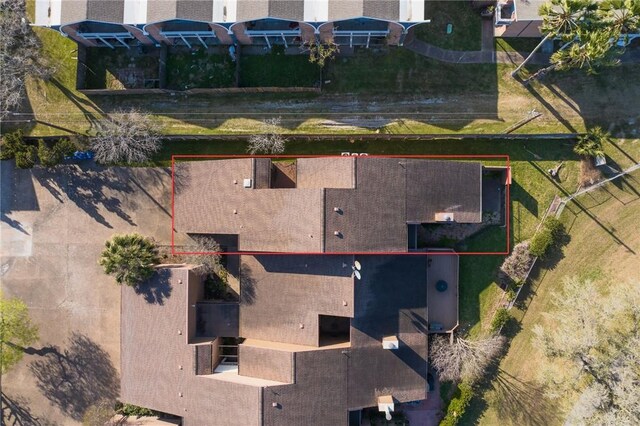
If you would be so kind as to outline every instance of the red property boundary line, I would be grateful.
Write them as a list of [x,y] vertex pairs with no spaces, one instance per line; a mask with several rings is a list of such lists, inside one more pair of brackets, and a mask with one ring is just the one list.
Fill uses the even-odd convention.
[[342,255],[453,255],[495,255],[504,256],[510,254],[510,196],[511,174],[510,156],[505,154],[449,155],[380,155],[376,154],[356,155],[360,158],[407,158],[430,159],[505,159],[507,173],[506,184],[506,219],[505,223],[506,229],[506,250],[502,252],[441,252],[437,251],[407,252],[253,252],[249,251],[235,252],[181,252],[175,250],[175,164],[178,159],[226,159],[249,158],[269,158],[273,159],[302,158],[345,157],[341,155],[315,155],[311,154],[289,155],[250,155],[196,154],[171,155],[171,250],[172,255],[299,255]]

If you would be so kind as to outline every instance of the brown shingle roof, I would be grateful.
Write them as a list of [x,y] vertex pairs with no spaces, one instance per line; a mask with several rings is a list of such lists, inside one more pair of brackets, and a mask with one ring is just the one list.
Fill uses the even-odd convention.
[[[241,278],[240,335],[248,339],[240,346],[239,375],[224,373],[206,374],[209,350],[202,339],[194,340],[186,326],[192,307],[202,294],[201,279],[189,268],[174,268],[160,271],[155,279],[136,290],[123,286],[121,319],[122,359],[121,397],[123,401],[182,416],[185,426],[214,425],[289,425],[306,424],[311,419],[318,425],[347,425],[348,410],[376,405],[377,396],[389,394],[401,402],[426,398],[427,339],[426,332],[426,257],[400,256],[359,256],[363,279],[354,281],[351,275],[352,256],[242,256],[241,261],[245,275]],[[351,317],[350,343],[339,347],[317,348],[318,314],[324,314]],[[395,351],[382,349],[382,337],[397,335],[401,348]],[[273,341],[295,342],[306,346],[277,343]]]
[[[176,165],[177,173],[189,177],[175,196],[175,224],[178,231],[187,233],[238,234],[240,251],[309,252],[347,253],[352,252],[408,252],[407,223],[430,223],[436,221],[436,213],[453,213],[455,222],[478,223],[482,218],[482,164],[475,162],[437,161],[421,159],[362,157],[323,157],[297,159],[297,189],[267,189],[265,185],[267,164],[264,160],[238,159],[180,163]],[[264,189],[247,189],[241,184],[245,178],[254,178],[253,185]]]
[[317,346],[319,341],[318,314],[353,317],[353,282],[351,266],[352,258],[348,256],[289,256],[241,256],[241,292],[240,335],[257,339],[302,345]]
[[155,303],[148,302],[144,295],[127,286],[122,286],[121,324],[121,399],[127,402],[184,417],[183,426],[220,425],[232,425],[243,426],[260,424],[261,387],[218,381],[195,375],[196,350],[194,346],[186,344],[188,336],[186,318],[189,307],[187,297],[188,287],[198,285],[199,280],[194,272],[184,268],[164,269],[151,282],[141,285],[140,290],[145,294],[154,294],[158,296]]
[[314,252],[322,252],[323,226],[322,206],[324,197],[322,189],[262,189],[244,188],[244,179],[253,179],[253,167],[252,158],[241,159],[177,163],[175,167],[187,180],[175,194],[175,228],[181,232],[211,234],[237,234],[239,250],[245,251]]
[[355,159],[352,157],[327,157],[320,160],[319,162],[317,158],[301,158],[296,160],[297,174],[297,188],[355,188]]

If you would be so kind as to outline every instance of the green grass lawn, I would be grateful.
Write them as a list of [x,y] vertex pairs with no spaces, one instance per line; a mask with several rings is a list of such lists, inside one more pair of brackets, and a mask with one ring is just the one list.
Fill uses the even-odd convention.
[[531,342],[533,326],[544,322],[552,306],[550,298],[564,277],[574,275],[591,278],[604,289],[622,280],[637,279],[640,247],[640,233],[636,222],[640,214],[640,172],[608,184],[601,189],[581,196],[574,202],[569,203],[561,216],[561,220],[567,227],[571,239],[561,255],[543,263],[535,278],[523,292],[525,298],[522,304],[512,311],[519,324],[520,331],[511,342],[508,353],[501,363],[498,378],[480,397],[475,399],[463,422],[485,425],[562,424],[566,411],[573,402],[574,394],[556,401],[545,400],[537,383],[537,374],[541,369],[543,360]]
[[509,38],[495,38],[494,41],[496,51],[528,53],[532,51],[539,44],[541,40],[540,38],[521,38],[511,37]]
[[320,78],[320,70],[318,66],[309,62],[309,57],[306,55],[285,55],[283,46],[275,45],[270,53],[263,55],[246,55],[241,57],[241,68],[240,83],[242,87],[312,87],[318,83]]
[[190,50],[173,48],[169,50],[167,57],[167,85],[169,89],[180,90],[185,90],[195,88],[204,88],[233,87],[235,80],[235,70],[236,66],[228,54],[213,54],[203,49]]
[[[425,1],[425,18],[432,19],[430,23],[420,24],[415,30],[416,38],[444,49],[466,51],[476,51],[481,49],[481,31],[482,19],[479,12],[471,8],[471,2],[465,1]],[[447,24],[453,24],[453,30],[451,34],[447,34]]]
[[[330,80],[321,96],[242,94],[234,96],[196,95],[170,97],[166,95],[86,96],[75,89],[77,48],[74,42],[49,29],[33,28],[43,43],[44,54],[58,67],[53,81],[27,80],[28,104],[23,112],[33,112],[38,120],[24,125],[25,133],[35,135],[56,135],[67,131],[83,133],[93,131],[95,119],[116,108],[135,107],[151,113],[167,133],[185,134],[249,133],[257,130],[265,114],[281,115],[289,133],[472,133],[500,133],[534,109],[544,114],[516,132],[523,133],[579,132],[592,125],[612,126],[616,134],[629,134],[638,123],[640,104],[627,101],[640,97],[640,76],[637,65],[624,65],[590,76],[578,71],[551,75],[543,82],[524,87],[509,76],[511,65],[467,65],[445,64],[432,61],[401,48],[389,48],[387,55],[364,51],[353,57],[339,58],[328,70],[325,80]],[[274,55],[245,57],[245,85],[313,85],[320,77],[305,56]],[[373,111],[387,123],[380,126],[327,126],[326,121],[358,116]]]
[[449,95],[471,93],[484,94],[497,93],[498,86],[495,64],[473,64],[457,65],[443,63],[420,56],[404,49],[391,48],[381,54],[365,49],[359,49],[355,57],[341,57],[329,66],[326,79],[332,82],[324,86],[328,92],[379,93],[417,93],[422,92],[434,95]]

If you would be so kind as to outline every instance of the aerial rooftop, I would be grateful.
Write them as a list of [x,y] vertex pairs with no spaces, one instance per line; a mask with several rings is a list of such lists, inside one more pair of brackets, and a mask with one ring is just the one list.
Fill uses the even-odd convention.
[[175,213],[175,231],[191,234],[237,235],[237,251],[247,252],[324,253],[377,252],[408,252],[408,225],[443,222],[476,223],[482,222],[482,164],[477,162],[438,161],[421,159],[355,157],[320,157],[296,159],[295,188],[275,188],[271,179],[275,167],[271,160],[250,158],[176,163]]
[[[154,279],[137,290],[122,286],[121,350],[121,400],[180,416],[184,426],[203,425],[287,425],[308,424],[347,425],[349,412],[377,406],[380,397],[391,396],[397,403],[424,400],[427,396],[427,336],[430,323],[441,323],[447,331],[457,326],[457,255],[445,256],[363,256],[358,259],[361,270],[360,279],[354,276],[352,267],[356,259],[352,256],[241,256],[237,269],[228,271],[240,278],[240,302],[214,302],[203,300],[203,285],[197,267],[162,268]],[[450,283],[447,297],[433,300],[446,315],[429,316],[427,282],[445,279]],[[229,339],[240,339],[236,341],[238,357],[229,362],[223,353]],[[150,291],[166,295],[162,303],[150,303],[138,293]]]

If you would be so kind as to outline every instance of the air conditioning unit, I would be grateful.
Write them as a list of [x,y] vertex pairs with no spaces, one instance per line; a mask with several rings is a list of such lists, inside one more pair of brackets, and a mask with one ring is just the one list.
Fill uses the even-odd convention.
[[252,179],[248,178],[246,178],[245,180],[244,178],[243,184],[244,188],[252,188]]
[[455,220],[454,215],[454,213],[450,212],[441,212],[435,214],[435,221],[438,222],[452,222]]
[[397,350],[399,347],[399,341],[397,337],[395,336],[387,336],[389,337],[385,337],[382,339],[382,343],[383,349],[392,350]]

